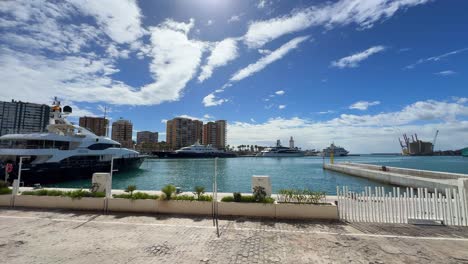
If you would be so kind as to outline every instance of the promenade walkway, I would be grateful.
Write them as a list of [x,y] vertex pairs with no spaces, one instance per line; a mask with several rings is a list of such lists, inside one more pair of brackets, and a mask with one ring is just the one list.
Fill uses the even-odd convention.
[[468,227],[423,226],[378,224],[355,224],[323,222],[280,221],[240,218],[228,218],[220,220],[221,237],[217,237],[210,218],[200,217],[183,217],[164,215],[152,215],[102,214],[60,210],[52,211],[13,209],[0,208],[0,254],[3,263],[163,263],[430,263],[468,263]]

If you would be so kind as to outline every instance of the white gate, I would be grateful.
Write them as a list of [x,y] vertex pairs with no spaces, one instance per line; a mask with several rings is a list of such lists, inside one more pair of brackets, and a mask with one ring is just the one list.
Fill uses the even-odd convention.
[[468,209],[464,191],[458,192],[458,189],[445,189],[445,193],[437,190],[430,192],[425,188],[420,188],[416,189],[410,188],[403,189],[403,193],[399,187],[394,187],[392,192],[386,192],[384,187],[365,187],[364,191],[360,192],[352,192],[346,187],[337,187],[337,196],[340,219],[352,222],[368,222],[391,223],[411,223],[413,220],[418,221],[423,220],[439,221],[446,225],[453,225],[468,226]]

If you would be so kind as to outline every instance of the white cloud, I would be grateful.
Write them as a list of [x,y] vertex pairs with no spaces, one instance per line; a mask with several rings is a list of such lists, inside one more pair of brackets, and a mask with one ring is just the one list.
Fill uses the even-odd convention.
[[267,55],[271,53],[271,50],[265,49],[258,49],[258,52],[262,55]]
[[234,15],[229,18],[227,22],[230,23],[232,23],[240,21],[240,19],[243,15],[244,17],[244,13],[242,13],[238,15]]
[[214,69],[226,65],[231,61],[238,57],[237,44],[237,40],[230,38],[228,38],[216,43],[215,43],[210,55],[207,60],[207,64],[201,67],[202,71],[198,77],[199,82],[202,82],[207,79],[211,77]]
[[267,0],[259,0],[257,4],[257,8],[262,9],[264,8],[269,4]]
[[308,36],[300,36],[302,37],[297,37],[291,40],[284,44],[279,48],[275,50],[269,54],[263,57],[256,62],[251,64],[235,73],[230,79],[230,81],[239,81],[250,76],[255,73],[260,71],[270,64],[280,59],[284,56],[290,51],[297,48],[299,44],[308,39]]
[[84,0],[67,0],[74,5],[84,13],[95,17],[98,24],[106,33],[110,38],[119,43],[130,43],[140,38],[145,32],[141,25],[141,12],[135,0],[116,1],[112,0],[86,1]]
[[[228,144],[233,145],[247,144],[266,145],[273,145],[276,139],[286,140],[293,136],[298,146],[304,149],[313,148],[320,149],[324,148],[334,141],[354,153],[389,152],[400,152],[400,147],[397,140],[404,133],[417,133],[422,140],[432,140],[436,130],[440,130],[437,147],[441,149],[458,149],[462,146],[468,145],[466,134],[468,130],[468,107],[458,104],[431,100],[416,102],[403,108],[399,111],[370,115],[354,116],[354,120],[362,120],[349,122],[347,115],[326,121],[314,121],[298,117],[288,118],[275,117],[263,123],[230,122],[228,138]],[[422,125],[419,121],[426,121]]]
[[319,114],[331,114],[336,112],[332,110],[328,110],[326,111],[322,111],[316,112]]
[[444,76],[448,76],[456,74],[456,72],[451,70],[444,70],[446,71],[442,71],[434,73],[435,75]]
[[215,106],[220,105],[228,101],[227,99],[216,99],[215,95],[212,93],[206,96],[205,96],[202,102],[203,103],[205,107]]
[[277,95],[284,95],[285,93],[285,91],[281,90],[279,90],[274,93]]
[[468,103],[468,98],[464,97],[465,98],[458,98],[458,97],[455,99],[458,104],[463,104]]
[[374,46],[364,51],[360,52],[359,52],[332,62],[331,66],[339,68],[347,68],[358,67],[360,62],[367,59],[370,56],[377,53],[381,52],[385,50],[385,46]]
[[412,69],[416,67],[417,65],[429,62],[437,62],[447,57],[455,55],[463,52],[468,51],[468,47],[464,48],[448,52],[440,55],[427,58],[420,59],[416,62],[412,64],[405,66],[405,69]]
[[210,20],[207,21],[206,25],[209,26],[213,25],[214,21],[210,19]]
[[163,119],[162,118],[161,123],[167,123],[168,120],[167,119]]
[[272,40],[287,34],[300,31],[313,26],[322,25],[329,29],[338,26],[354,23],[363,28],[368,28],[378,21],[392,16],[399,10],[429,2],[429,0],[375,0],[371,1],[353,0],[342,0],[334,3],[315,6],[301,10],[294,10],[291,14],[263,21],[255,21],[249,25],[248,31],[244,37],[244,41],[249,48],[257,48],[262,46]]
[[371,106],[379,105],[380,103],[380,101],[375,101],[371,102],[365,101],[359,101],[349,106],[349,109],[366,110]]
[[[53,35],[47,35],[48,40],[32,47],[41,50],[32,52],[26,49],[16,50],[16,42],[7,42],[0,50],[0,65],[8,65],[0,73],[5,88],[0,84],[0,96],[8,98],[13,98],[35,102],[44,102],[54,95],[73,101],[97,102],[102,101],[113,104],[150,105],[179,99],[187,82],[193,78],[199,67],[206,44],[197,40],[188,39],[187,35],[194,24],[194,20],[184,23],[167,20],[155,27],[149,28],[150,41],[148,45],[137,44],[131,43],[129,49],[140,49],[144,54],[152,59],[149,66],[154,82],[140,87],[132,87],[122,82],[113,79],[112,75],[119,71],[116,67],[115,57],[126,58],[131,51],[122,48],[118,43],[133,40],[140,34],[126,35],[114,42],[110,39],[101,37],[104,33],[93,36],[95,43],[108,51],[104,53],[84,52],[75,53],[89,40],[88,35],[75,37],[72,33],[87,27],[73,28],[74,24],[65,24],[59,27],[53,13],[45,7],[53,10],[60,7],[51,3],[47,5],[34,7],[33,11],[33,17],[45,17],[45,19],[30,20],[28,13],[23,14],[17,9],[23,5],[15,5],[11,12],[20,12],[19,20],[24,18],[30,26],[27,28],[56,27]],[[115,16],[123,14],[117,11],[109,22],[112,27],[127,25],[130,34],[134,27],[120,21],[114,26]],[[75,39],[84,43],[75,48],[71,48]],[[44,49],[51,50],[53,54],[47,56],[41,55]],[[19,36],[23,36],[23,31],[17,32],[13,29],[7,29]],[[104,11],[97,15],[101,20],[103,15],[111,11]],[[91,36],[94,29],[98,33],[99,29],[89,26]],[[114,34],[114,29],[109,29],[108,34]],[[124,16],[133,15],[131,7],[129,13]],[[64,39],[63,35],[71,35]],[[31,35],[26,31],[25,36]],[[56,41],[62,45],[55,45]],[[96,8],[92,6],[85,8]],[[72,31],[63,31],[67,29]]]
[[279,104],[278,109],[282,109],[286,108],[286,105],[280,105]]

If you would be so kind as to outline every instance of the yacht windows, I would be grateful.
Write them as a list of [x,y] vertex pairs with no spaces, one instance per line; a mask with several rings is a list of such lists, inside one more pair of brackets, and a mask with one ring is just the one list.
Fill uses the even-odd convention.
[[93,150],[103,150],[109,148],[119,148],[119,145],[114,144],[100,143],[96,143],[98,144],[93,144],[89,146],[88,145],[88,149]]
[[19,139],[15,140],[0,140],[0,148],[7,149],[50,149],[69,150],[70,142],[66,141],[39,140],[28,140]]

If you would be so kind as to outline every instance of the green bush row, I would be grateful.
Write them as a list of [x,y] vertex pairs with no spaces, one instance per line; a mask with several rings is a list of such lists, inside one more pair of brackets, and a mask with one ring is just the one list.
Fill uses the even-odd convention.
[[25,195],[46,196],[57,196],[70,197],[74,199],[76,198],[89,197],[105,197],[105,193],[101,192],[91,192],[80,189],[79,190],[69,191],[53,190],[39,189],[41,190],[28,191],[24,191],[20,194]]
[[0,190],[0,195],[9,194],[13,193],[12,192],[12,190],[7,187],[1,187]]
[[326,196],[326,192],[317,192],[306,189],[282,189],[278,191],[278,201],[280,202],[289,203],[312,204],[316,204],[323,203]]
[[236,199],[233,194],[233,196],[226,196],[221,199],[222,202],[232,202],[251,203],[274,203],[275,200],[274,199],[270,197],[266,197],[262,200],[257,200],[254,195],[240,195],[239,197],[239,193],[236,193]]
[[157,195],[153,195],[146,193],[140,192],[137,192],[133,193],[117,194],[113,194],[113,197],[116,198],[133,199],[131,200],[144,199],[153,199],[155,200],[159,198],[159,196]]
[[198,198],[194,196],[190,195],[177,195],[170,198],[173,200],[177,200],[194,201],[212,201],[212,196],[208,195],[200,195]]

